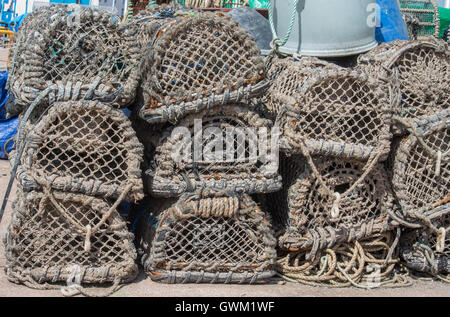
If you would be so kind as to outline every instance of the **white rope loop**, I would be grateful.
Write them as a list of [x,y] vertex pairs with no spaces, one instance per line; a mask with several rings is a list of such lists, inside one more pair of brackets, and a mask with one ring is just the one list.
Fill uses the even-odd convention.
[[332,219],[336,219],[338,218],[340,213],[339,206],[341,199],[341,194],[337,192],[334,193],[335,199],[332,206],[331,211],[330,211]]
[[437,239],[436,248],[436,252],[441,253],[443,253],[445,249],[446,231],[444,227],[440,227],[442,228],[439,228],[439,232],[440,232]]

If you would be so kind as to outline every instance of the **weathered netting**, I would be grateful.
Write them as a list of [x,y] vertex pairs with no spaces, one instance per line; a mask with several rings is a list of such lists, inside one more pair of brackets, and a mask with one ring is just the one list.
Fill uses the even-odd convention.
[[440,29],[440,23],[438,6],[434,0],[400,0],[400,10],[408,27],[410,41],[412,40],[430,37],[439,37]]
[[113,205],[104,200],[89,196],[58,192],[48,192],[42,193],[34,191],[25,193],[18,189],[18,196],[13,208],[12,219],[4,239],[6,258],[5,272],[9,280],[16,283],[21,283],[33,288],[43,289],[60,288],[55,283],[68,282],[68,288],[62,289],[64,295],[74,295],[73,291],[80,292],[86,295],[86,291],[80,285],[87,283],[114,283],[110,292],[115,291],[120,283],[128,282],[134,279],[138,273],[138,269],[135,263],[136,253],[133,243],[133,234],[128,232],[125,221],[121,217],[116,210],[117,205]]
[[442,41],[435,40],[431,41],[395,41],[387,43],[382,43],[375,49],[363,55],[358,58],[358,67],[375,76],[383,72],[395,72],[399,82],[399,88],[401,92],[401,103],[395,103],[394,114],[405,118],[418,118],[436,113],[450,107],[450,52],[447,45]]
[[443,213],[450,213],[450,163],[449,159],[450,149],[450,110],[448,109],[408,126],[409,135],[402,140],[396,151],[394,158],[392,183],[395,194],[401,207],[404,218],[427,226],[437,233],[438,229],[429,222],[428,212],[441,209]]
[[293,157],[283,152],[280,152],[279,165],[278,171],[282,178],[282,189],[279,191],[271,193],[254,195],[255,199],[262,209],[270,212],[272,223],[275,233],[277,239],[285,233],[289,226],[289,206],[288,191],[287,189],[294,185],[300,175],[301,175],[305,172],[306,160],[302,159],[298,156]]
[[[391,117],[390,100],[374,79],[363,73],[340,67],[317,59],[304,58],[297,62],[293,61],[278,77],[270,89],[269,94],[268,111],[277,115],[277,123],[280,127],[282,133],[280,145],[284,149],[306,155],[302,148],[306,148],[310,155],[328,155],[340,157],[362,159],[366,160],[370,158],[379,160],[386,156],[389,151],[390,140],[391,136],[390,129]],[[303,142],[303,146],[298,145]]]
[[394,232],[387,232],[382,234],[375,234],[363,239],[354,241],[349,243],[345,242],[340,243],[334,247],[320,251],[314,259],[307,259],[307,251],[291,252],[280,258],[277,262],[276,270],[287,280],[313,286],[340,287],[354,286],[360,288],[369,289],[379,287],[401,287],[411,285],[405,274],[400,274],[396,271],[395,266],[399,261],[397,243],[398,245],[398,235],[396,236]]
[[[294,156],[289,160],[301,160],[293,163],[287,162],[282,163],[289,167],[295,165],[299,166],[303,163],[306,167],[296,170],[289,170],[289,168],[283,168],[287,173],[282,176],[285,185],[280,193],[279,201],[285,198],[288,202],[271,211],[277,213],[284,213],[284,218],[288,217],[288,223],[286,231],[279,239],[279,245],[285,250],[308,250],[307,259],[312,259],[318,251],[327,248],[331,248],[337,243],[362,239],[375,233],[382,233],[392,228],[392,224],[389,220],[389,214],[393,208],[393,197],[384,168],[380,163],[364,177],[364,163],[354,160],[330,159],[316,159],[316,163],[318,174],[314,173],[303,158]],[[279,208],[287,205],[287,211]]]
[[[129,120],[121,110],[115,109],[96,101],[70,101],[55,104],[37,125],[25,131],[25,149],[21,159],[21,167],[17,176],[19,181],[26,190],[41,188],[52,188],[56,190],[67,191],[89,195],[116,198],[123,195],[127,199],[136,201],[143,198],[143,188],[140,165],[143,157],[143,146],[138,140]],[[11,158],[15,161],[15,152]]]
[[213,13],[199,12],[180,15],[175,20],[171,19],[168,23],[157,32],[154,41],[153,50],[148,54],[144,72],[142,85],[144,104],[140,113],[141,117],[150,122],[156,122],[177,121],[187,114],[198,112],[206,108],[242,101],[261,95],[269,83],[265,78],[265,72],[264,63],[257,45],[253,38],[245,31],[229,16],[219,13]]
[[134,98],[140,75],[136,69],[140,61],[139,50],[132,44],[133,40],[128,37],[129,33],[126,26],[120,24],[120,18],[106,11],[83,7],[77,9],[64,6],[45,20],[45,24],[41,23],[33,32],[27,31],[30,35],[24,44],[23,63],[23,80],[19,80],[21,88],[16,97],[23,103],[29,105],[34,101],[38,103],[47,102],[50,106],[55,101],[63,101],[85,99],[92,99],[101,100],[116,106],[127,106]]
[[271,121],[260,117],[257,113],[243,104],[235,104],[224,107],[217,107],[187,116],[175,127],[168,128],[163,134],[155,151],[154,164],[145,174],[147,186],[152,195],[167,197],[176,197],[186,192],[195,192],[199,189],[207,195],[213,195],[217,192],[227,191],[234,193],[266,193],[279,190],[283,184],[278,172],[278,151],[277,136],[271,133]]
[[[245,195],[240,198],[236,196],[228,197],[202,198],[196,195],[190,195],[181,198],[178,202],[160,210],[157,220],[157,225],[144,223],[144,237],[147,243],[147,254],[143,256],[142,260],[145,270],[154,281],[172,283],[256,283],[274,276],[273,268],[276,257],[276,241],[273,235],[270,224],[265,215],[252,199]],[[148,247],[151,243],[150,251]]]
[[402,234],[402,238],[400,244],[401,251],[401,256],[409,268],[420,272],[424,272],[439,276],[441,274],[450,274],[450,214],[447,214],[436,218],[432,220],[432,221],[436,227],[440,228],[440,233],[437,234],[430,230],[417,229],[413,230],[409,230]]
[[10,50],[8,68],[8,84],[7,88],[15,97],[14,103],[18,109],[14,114],[18,114],[25,107],[29,105],[29,100],[24,100],[21,96],[27,93],[25,81],[29,75],[26,70],[31,66],[28,62],[31,52],[28,51],[30,43],[34,40],[36,32],[42,29],[44,23],[45,25],[52,15],[59,14],[65,10],[60,6],[53,6],[41,7],[34,10],[26,16],[14,37],[15,45],[14,50]]

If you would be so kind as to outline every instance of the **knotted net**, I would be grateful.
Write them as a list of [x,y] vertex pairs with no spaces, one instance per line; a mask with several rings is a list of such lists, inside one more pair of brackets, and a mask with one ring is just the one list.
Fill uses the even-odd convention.
[[432,228],[435,233],[437,229],[429,221],[426,213],[436,209],[440,209],[448,213],[450,209],[449,199],[450,195],[450,164],[449,160],[450,148],[450,111],[448,109],[422,120],[416,120],[408,129],[410,134],[401,141],[395,153],[392,182],[394,191],[402,210],[404,217]]
[[153,42],[153,49],[147,57],[146,66],[143,76],[142,86],[144,103],[140,116],[150,122],[158,122],[175,121],[190,113],[198,112],[206,108],[246,100],[262,94],[268,83],[265,79],[265,68],[258,46],[252,37],[237,24],[232,18],[221,13],[192,12],[179,15],[176,19],[172,19],[158,31]]
[[144,235],[151,246],[148,256],[144,256],[142,261],[146,272],[150,274],[152,280],[168,283],[187,283],[192,282],[201,283],[255,283],[272,277],[274,273],[273,267],[276,256],[276,241],[273,235],[270,224],[265,215],[251,198],[245,195],[240,198],[235,196],[230,197],[203,198],[189,194],[167,208],[161,209],[158,217],[157,226],[144,224]]
[[9,280],[16,283],[21,283],[33,288],[43,289],[58,288],[45,283],[55,284],[61,282],[67,282],[70,290],[70,283],[75,283],[78,291],[82,291],[81,284],[92,283],[114,283],[112,290],[117,289],[119,283],[131,281],[136,277],[138,270],[135,263],[136,253],[133,243],[133,235],[127,231],[126,223],[121,217],[116,210],[117,205],[113,205],[105,200],[83,195],[58,192],[38,192],[34,191],[26,193],[18,189],[18,196],[13,208],[12,219],[4,239],[6,259],[5,271]]
[[340,287],[354,286],[359,288],[370,289],[380,287],[399,287],[411,285],[406,276],[395,271],[395,266],[399,261],[397,244],[398,240],[394,232],[389,232],[381,234],[375,234],[360,240],[340,243],[334,247],[320,251],[314,259],[307,259],[307,251],[291,252],[278,260],[276,268],[279,273],[287,280],[313,286]]
[[375,49],[363,55],[358,58],[358,67],[375,77],[384,72],[396,73],[401,94],[401,101],[393,110],[395,115],[403,118],[412,119],[434,114],[450,107],[450,66],[450,52],[446,44],[442,41],[395,41],[387,43],[382,43]]
[[64,6],[55,13],[49,16],[42,14],[42,18],[47,17],[45,24],[41,23],[31,32],[27,41],[23,43],[23,82],[19,81],[22,88],[20,92],[16,97],[22,102],[29,105],[35,102],[43,102],[48,97],[48,104],[52,105],[54,101],[63,101],[85,99],[97,99],[118,106],[126,106],[134,99],[139,77],[135,70],[139,62],[139,53],[128,37],[127,27],[120,24],[120,18],[106,11],[83,7],[79,8],[68,7]]
[[[367,176],[363,176],[365,163],[353,160],[331,159],[316,159],[316,165],[320,176],[320,180],[308,164],[297,172],[292,170],[282,176],[286,185],[279,194],[281,199],[287,199],[287,210],[273,209],[278,213],[284,213],[288,220],[286,232],[279,239],[279,245],[284,249],[291,250],[308,250],[307,260],[312,259],[320,249],[332,248],[335,244],[342,242],[349,242],[367,237],[375,233],[383,233],[390,229],[392,225],[389,220],[388,213],[393,209],[393,196],[387,178],[386,173],[381,165],[377,165]],[[294,163],[299,166],[306,161],[302,158],[294,157],[290,160],[301,160]],[[288,166],[293,166],[288,162],[283,162]],[[355,183],[361,179],[360,183]]]
[[[374,79],[359,71],[355,71],[312,58],[304,58],[299,61],[291,61],[290,65],[279,75],[269,91],[268,110],[277,115],[277,123],[282,131],[281,142],[281,147],[287,150],[307,155],[297,144],[301,142],[311,155],[328,155],[347,158],[353,158],[366,160],[375,156],[380,159],[388,154],[391,135],[389,131],[391,120],[390,100]],[[271,67],[277,67],[276,63]]]
[[43,25],[47,23],[51,16],[60,14],[64,11],[63,7],[51,5],[35,9],[26,16],[14,37],[15,44],[13,49],[10,50],[8,67],[8,86],[7,88],[15,97],[14,103],[16,108],[12,114],[13,115],[19,114],[25,107],[29,106],[29,92],[25,82],[29,75],[28,69],[32,66],[29,62],[30,54],[33,54],[29,50],[29,45],[34,39],[36,32],[42,29]]
[[[121,110],[114,109],[97,101],[69,101],[71,102],[56,103],[42,119],[31,131],[26,132],[24,153],[20,159],[21,167],[17,177],[26,190],[42,188],[51,188],[62,191],[79,193],[89,195],[116,198],[123,195],[126,200],[140,200],[143,196],[143,189],[140,166],[143,155],[143,147],[138,140],[129,120]],[[15,161],[16,154],[12,154],[11,160]]]
[[147,185],[151,194],[166,197],[176,197],[186,192],[202,191],[207,195],[225,191],[236,193],[266,193],[279,190],[282,185],[281,178],[278,173],[278,148],[276,131],[272,133],[271,121],[260,117],[258,113],[243,104],[235,104],[224,107],[217,107],[187,116],[175,127],[169,127],[163,134],[155,150],[154,163],[145,174]]

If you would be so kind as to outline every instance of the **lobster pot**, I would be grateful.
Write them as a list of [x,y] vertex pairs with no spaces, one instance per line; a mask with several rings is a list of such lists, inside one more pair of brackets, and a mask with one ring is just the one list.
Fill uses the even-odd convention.
[[207,195],[214,195],[224,191],[238,193],[265,193],[279,190],[282,185],[281,178],[278,173],[278,148],[276,131],[272,133],[270,120],[263,119],[254,111],[241,104],[235,104],[222,108],[218,107],[187,116],[175,128],[171,127],[164,132],[155,151],[154,163],[145,174],[145,182],[150,194],[165,197],[177,197],[186,192],[202,191]]
[[245,31],[230,17],[221,13],[197,13],[182,15],[174,19],[169,19],[165,25],[157,32],[153,42],[153,49],[148,55],[145,64],[142,85],[144,107],[140,111],[141,117],[151,123],[158,122],[177,121],[189,113],[196,113],[206,108],[241,101],[245,101],[262,94],[268,83],[265,79],[265,73],[264,62],[260,55],[260,51],[254,39]]
[[444,111],[420,121],[416,121],[410,129],[412,133],[401,141],[396,151],[393,166],[393,188],[404,215],[407,218],[418,220],[428,212],[443,206],[444,209],[449,207],[450,186],[450,164],[449,160],[450,130],[450,109]]
[[[273,206],[272,212],[284,214],[283,216],[275,216],[280,219],[287,218],[287,227],[284,234],[279,238],[279,246],[287,250],[308,250],[308,259],[313,258],[319,250],[331,248],[337,243],[345,241],[349,242],[367,237],[373,234],[386,232],[392,226],[388,219],[388,213],[393,209],[393,196],[383,167],[380,163],[365,176],[364,172],[367,168],[366,164],[355,160],[329,159],[316,159],[315,164],[319,174],[314,173],[308,164],[301,168],[293,170],[288,167],[301,166],[304,158],[293,157],[289,160],[302,160],[295,162],[283,162],[282,170],[287,173],[282,175],[285,186],[279,194],[278,201],[287,200],[283,205]],[[286,205],[288,209],[281,209]]]
[[290,66],[280,73],[269,91],[268,111],[278,117],[277,122],[281,130],[280,146],[283,150],[306,155],[305,149],[312,155],[323,155],[366,160],[375,155],[380,159],[386,158],[389,148],[391,135],[390,130],[391,117],[390,104],[386,94],[376,83],[376,81],[365,74],[312,58],[305,58],[298,62],[292,61]]
[[416,271],[434,274],[450,274],[450,238],[449,234],[450,228],[450,214],[447,214],[439,216],[432,220],[434,227],[435,225],[438,229],[437,233],[430,230],[416,229],[418,230],[409,230],[404,234],[402,236],[402,240],[400,241],[401,251],[401,256],[409,268]]
[[434,0],[399,0],[400,10],[407,25],[410,40],[423,39],[429,37],[439,38],[440,28],[440,23],[438,6]]
[[77,9],[67,7],[50,16],[46,24],[32,34],[24,49],[24,58],[22,92],[16,97],[28,105],[35,101],[39,103],[47,103],[51,105],[55,101],[62,101],[86,99],[95,99],[110,103],[115,106],[127,106],[134,98],[140,75],[137,67],[140,62],[139,50],[132,44],[134,40],[130,38],[126,26],[120,24],[120,18],[106,11],[83,7]]
[[29,52],[29,45],[34,39],[36,33],[40,31],[48,21],[52,15],[59,14],[65,10],[60,6],[48,6],[35,9],[26,16],[14,38],[14,49],[11,49],[9,53],[8,71],[9,81],[9,90],[15,97],[14,101],[15,105],[14,113],[10,115],[18,115],[23,109],[29,105],[30,97],[25,84],[25,81],[29,75],[33,70],[33,66],[29,63],[28,58],[33,51]]
[[[276,270],[285,277],[307,285],[315,286],[334,287],[344,287],[357,286],[361,288],[370,288],[394,286],[406,286],[408,282],[405,277],[396,276],[394,269],[399,260],[398,249],[395,240],[395,232],[388,231],[382,234],[374,234],[363,239],[350,242],[342,242],[331,248],[319,252],[316,257],[308,260],[307,251],[290,252],[280,258],[277,262]],[[390,255],[390,248],[394,249]]]
[[133,235],[127,231],[126,223],[111,204],[105,200],[89,196],[59,192],[42,193],[34,191],[26,193],[18,189],[18,196],[13,208],[13,214],[4,239],[6,262],[5,269],[8,279],[13,282],[24,284],[28,286],[38,288],[37,284],[65,282],[75,277],[74,282],[81,284],[90,283],[102,283],[111,282],[116,284],[133,280],[139,271],[135,263],[136,253],[133,243]]
[[361,69],[374,76],[378,76],[386,70],[394,73],[397,78],[397,85],[401,95],[401,102],[393,104],[394,108],[393,110],[395,115],[409,120],[434,114],[450,107],[450,91],[448,88],[450,85],[450,53],[447,46],[444,42],[435,40],[436,41],[395,41],[387,43],[382,43],[375,49],[365,55],[361,55],[358,59],[358,67]]
[[251,198],[247,196],[240,198],[236,196],[230,197],[202,198],[195,195],[183,197],[177,202],[158,211],[157,225],[144,221],[143,239],[141,240],[146,251],[141,260],[145,270],[154,281],[169,283],[254,283],[270,278],[274,275],[273,267],[276,256],[276,241],[273,235],[270,224],[265,215]]
[[27,132],[25,149],[21,159],[21,166],[17,175],[18,180],[26,190],[46,188],[89,195],[116,198],[122,195],[127,200],[140,200],[143,196],[143,187],[140,166],[143,155],[143,147],[137,138],[129,120],[121,110],[114,109],[97,101],[71,101],[55,104],[36,126]]

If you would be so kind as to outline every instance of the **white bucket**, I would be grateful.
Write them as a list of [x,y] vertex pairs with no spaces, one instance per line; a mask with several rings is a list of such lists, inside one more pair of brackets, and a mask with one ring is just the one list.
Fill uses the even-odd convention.
[[[376,0],[298,0],[297,9],[288,41],[278,49],[283,53],[325,57],[334,57],[354,55],[365,52],[377,46],[375,38],[376,16]],[[279,38],[283,39],[288,32],[294,7],[294,0],[271,0],[274,28]]]

